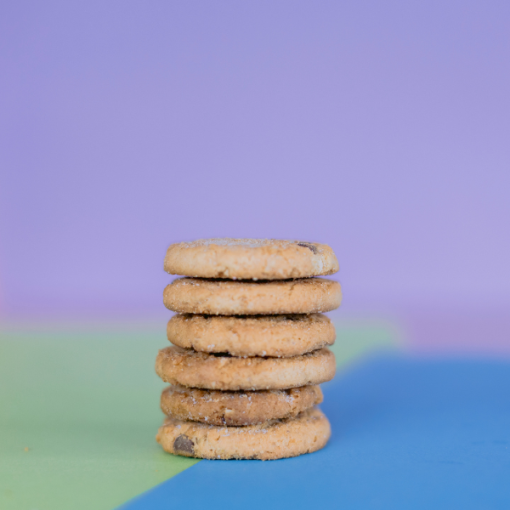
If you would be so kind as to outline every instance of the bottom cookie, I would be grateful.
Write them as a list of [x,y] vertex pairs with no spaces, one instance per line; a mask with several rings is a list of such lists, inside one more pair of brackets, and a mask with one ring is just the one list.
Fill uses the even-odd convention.
[[297,417],[284,420],[273,420],[261,424],[242,427],[227,427],[215,426],[168,417],[159,429],[156,439],[167,452],[183,456],[210,459],[252,459],[269,460],[296,456],[318,450],[325,446],[330,436],[331,431],[329,421],[317,407],[300,413]]

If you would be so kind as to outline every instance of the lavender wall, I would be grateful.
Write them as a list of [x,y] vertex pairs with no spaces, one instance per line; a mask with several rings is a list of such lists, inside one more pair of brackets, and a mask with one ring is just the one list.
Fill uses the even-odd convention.
[[359,306],[392,302],[455,303],[473,306],[510,303],[510,2],[450,2],[281,1],[89,2],[2,2],[0,9],[0,305],[4,316],[75,315],[114,313],[145,314],[161,308],[161,290],[167,278],[162,271],[163,252],[170,242],[212,236],[278,237],[307,239],[331,243],[339,256],[347,302]]

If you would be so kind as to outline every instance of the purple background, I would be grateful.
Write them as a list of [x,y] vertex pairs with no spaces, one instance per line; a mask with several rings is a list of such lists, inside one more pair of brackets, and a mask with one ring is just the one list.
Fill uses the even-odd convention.
[[[161,292],[168,278],[161,269],[166,245],[176,241],[218,236],[295,238],[330,243],[339,256],[346,310],[391,309],[454,310],[458,317],[469,317],[483,332],[494,316],[503,317],[510,300],[510,2],[467,2],[263,1],[199,2],[2,2],[0,13],[0,307],[3,318],[122,316],[144,317],[162,313]],[[423,338],[431,322],[415,315],[410,324]],[[502,328],[494,327],[495,336],[508,343]]]

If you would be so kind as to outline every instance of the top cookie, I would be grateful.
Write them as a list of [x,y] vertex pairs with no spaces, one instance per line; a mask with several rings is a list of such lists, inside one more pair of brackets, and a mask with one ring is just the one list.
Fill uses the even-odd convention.
[[185,276],[208,278],[251,279],[275,280],[329,275],[337,272],[339,268],[337,259],[333,251],[328,245],[308,242],[266,239],[241,239],[221,238],[217,239],[203,239],[191,242],[174,243],[168,248],[163,267],[168,273]]

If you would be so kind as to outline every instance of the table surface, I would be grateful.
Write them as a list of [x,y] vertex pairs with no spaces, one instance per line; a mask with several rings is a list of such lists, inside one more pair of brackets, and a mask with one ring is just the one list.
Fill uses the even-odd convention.
[[510,509],[510,363],[496,360],[417,359],[386,348],[396,346],[396,331],[390,324],[378,323],[338,324],[338,339],[335,347],[340,369],[334,381],[323,386],[325,398],[322,407],[332,423],[333,435],[326,448],[311,455],[277,461],[199,461],[164,454],[153,439],[162,416],[157,405],[162,384],[152,372],[156,350],[166,345],[164,335],[151,328],[127,331],[67,330],[40,332],[2,331],[0,346],[0,509],[111,509],[123,504],[125,509],[222,508],[241,503],[244,508],[289,506],[303,508],[319,504],[326,508],[371,509],[454,509]]

